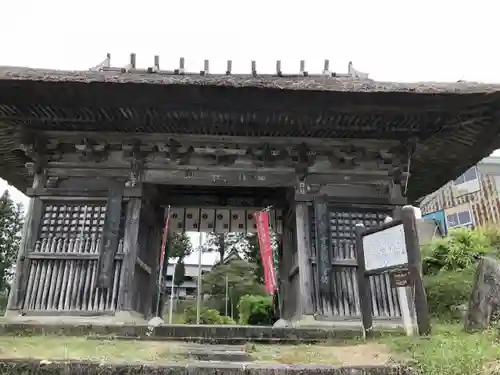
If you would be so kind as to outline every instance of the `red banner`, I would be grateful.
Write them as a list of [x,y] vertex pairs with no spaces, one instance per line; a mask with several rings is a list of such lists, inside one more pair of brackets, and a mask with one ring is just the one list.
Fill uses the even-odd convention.
[[264,271],[265,290],[270,294],[273,294],[277,289],[277,283],[274,265],[270,234],[269,214],[266,210],[253,213],[257,224],[257,229],[262,262]]
[[170,209],[168,209],[163,232],[162,240],[159,257],[160,272],[159,273],[159,281],[160,285],[162,280],[161,281],[162,276],[164,261],[165,254],[167,242],[167,238],[171,219],[171,216]]

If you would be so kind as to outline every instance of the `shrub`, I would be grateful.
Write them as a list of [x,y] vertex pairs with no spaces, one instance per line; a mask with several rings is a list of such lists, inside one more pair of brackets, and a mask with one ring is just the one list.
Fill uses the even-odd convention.
[[[222,324],[236,324],[230,317],[220,315],[219,311],[212,309],[207,308],[203,307],[200,312],[200,324],[211,324],[215,325]],[[189,307],[185,309],[182,319],[185,324],[196,324],[196,316],[197,318],[196,308]]]
[[450,230],[449,236],[442,238],[437,238],[422,248],[423,272],[428,275],[435,274],[441,271],[451,271],[467,269],[473,266],[481,256],[492,253],[492,235],[480,229],[472,230],[464,228]]
[[262,325],[272,325],[275,321],[272,297],[268,296],[254,295],[245,295],[240,300],[238,305],[239,317],[239,324]]
[[472,286],[474,281],[475,267],[469,267],[469,268],[457,271],[441,271],[433,275],[424,276],[424,281],[430,313],[434,317],[444,321],[457,321],[462,319],[463,307],[466,307],[471,294]]

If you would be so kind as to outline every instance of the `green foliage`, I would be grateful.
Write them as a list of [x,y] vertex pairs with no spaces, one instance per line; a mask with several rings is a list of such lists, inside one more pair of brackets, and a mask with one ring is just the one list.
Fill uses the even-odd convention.
[[433,317],[437,318],[441,321],[458,321],[462,320],[462,315],[464,307],[466,308],[471,293],[475,270],[472,266],[466,269],[455,271],[442,271],[432,275],[424,276],[424,283],[430,312]]
[[435,239],[422,249],[424,280],[430,312],[435,317],[443,321],[457,321],[461,319],[470,297],[477,261],[483,256],[487,255],[499,258],[500,250],[500,229],[491,227],[487,228],[468,229],[464,228],[451,230],[447,237]]
[[5,191],[0,199],[0,293],[6,293],[8,288],[10,278],[12,277],[13,267],[15,263],[21,239],[21,231],[23,224],[23,209],[21,204],[16,204],[10,197],[8,191]]
[[492,331],[488,331],[477,334],[468,334],[463,331],[463,325],[433,325],[432,336],[424,338],[399,336],[382,338],[381,342],[408,361],[411,366],[419,374],[444,375],[488,375],[499,374],[498,365],[500,358],[500,348],[498,340]]
[[185,265],[183,259],[180,259],[175,267],[174,278],[174,284],[178,287],[183,284],[183,283],[185,279],[185,272],[186,274]]
[[492,243],[492,237],[493,232],[487,232],[481,229],[472,230],[464,228],[453,229],[445,238],[437,238],[422,248],[423,268],[423,272],[428,275],[435,274],[441,271],[451,271],[467,269],[475,265],[479,258],[485,255],[490,254],[494,251]]
[[[221,260],[224,260],[225,255],[236,251],[244,259],[256,265],[255,274],[260,284],[264,282],[264,275],[257,233],[234,233],[225,233],[224,235],[213,233],[210,234],[204,246],[204,252],[218,251]],[[275,233],[271,231],[271,243],[274,249],[277,245],[277,237]]]
[[228,281],[228,296],[231,304],[235,306],[242,296],[249,294],[262,295],[264,291],[262,283],[260,284],[255,274],[257,267],[254,263],[243,260],[234,260],[227,264],[220,264],[216,266],[209,272],[204,274],[202,279],[203,289],[203,293],[210,295],[214,305],[218,307],[219,311],[224,311],[225,306],[226,286],[226,276]]
[[239,317],[239,324],[262,325],[270,326],[276,321],[273,306],[273,300],[271,296],[253,295],[245,295],[240,300],[238,305]]
[[182,259],[191,254],[193,250],[191,242],[189,238],[186,233],[171,233],[171,237],[169,245],[168,254],[168,258],[180,258]]
[[[215,325],[222,324],[236,324],[230,317],[220,315],[219,311],[212,309],[203,307],[200,312],[200,324],[211,324]],[[185,324],[197,324],[196,319],[197,315],[196,312],[196,308],[190,308],[186,308],[183,315],[182,320]]]

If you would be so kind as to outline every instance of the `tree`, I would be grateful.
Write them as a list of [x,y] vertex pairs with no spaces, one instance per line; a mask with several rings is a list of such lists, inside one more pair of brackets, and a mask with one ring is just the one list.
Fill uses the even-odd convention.
[[244,241],[245,233],[209,233],[205,242],[203,246],[203,251],[208,252],[218,251],[220,261],[224,261],[225,255],[235,250],[239,252],[242,250],[241,246],[242,246],[241,242]]
[[6,291],[8,288],[10,279],[12,278],[13,270],[19,248],[21,237],[21,231],[23,224],[23,209],[21,204],[16,203],[12,200],[8,191],[5,191],[0,199],[0,292]]
[[186,233],[171,233],[172,237],[170,243],[168,251],[168,258],[178,258],[183,259],[192,253],[193,250],[191,242],[189,238]]
[[264,293],[263,285],[261,284],[256,276],[257,265],[251,262],[244,260],[234,260],[227,264],[220,264],[216,266],[209,272],[203,275],[203,292],[211,296],[215,302],[220,311],[224,311],[226,290],[226,276],[228,281],[229,297],[232,305],[236,307],[241,297],[248,294],[256,295],[260,295]]
[[[264,278],[264,274],[260,252],[260,247],[257,233],[248,233],[232,232],[223,234],[211,233],[209,236],[204,246],[204,251],[210,252],[213,251],[218,251],[222,262],[225,255],[235,251],[243,258],[256,266],[255,272],[259,283],[263,283]],[[277,237],[275,233],[271,231],[271,244],[275,250],[276,249],[277,243]],[[221,238],[225,239],[222,246],[221,244]]]
[[184,260],[180,259],[175,267],[174,278],[174,284],[177,288],[181,285],[182,285],[185,279],[185,269]]

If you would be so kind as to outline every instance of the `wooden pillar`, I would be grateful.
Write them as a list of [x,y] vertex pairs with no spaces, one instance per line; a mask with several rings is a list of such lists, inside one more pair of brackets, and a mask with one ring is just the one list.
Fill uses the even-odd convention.
[[125,228],[124,229],[124,239],[123,250],[124,256],[121,271],[119,293],[117,311],[129,311],[133,310],[134,288],[134,281],[136,262],[139,246],[139,233],[140,217],[142,202],[141,198],[136,197],[134,198],[130,198],[127,204]]
[[417,225],[414,208],[411,206],[404,206],[401,212],[402,214],[402,220],[405,232],[406,249],[408,258],[408,269],[413,280],[414,301],[416,312],[416,317],[418,328],[419,335],[427,335],[430,333],[431,329],[427,300],[422,278],[422,262],[420,246],[418,235]]
[[306,203],[297,203],[295,208],[296,220],[296,231],[299,272],[299,306],[301,315],[314,315],[315,309],[313,295],[313,286],[311,260],[310,226],[309,210]]
[[[16,265],[16,274],[10,291],[7,309],[7,313],[22,310],[29,276],[29,261],[27,257],[28,253],[33,251],[38,235],[43,208],[43,203],[40,198],[36,197],[30,199],[27,209],[22,233],[22,237],[19,249]],[[45,184],[46,178],[45,173],[40,173],[34,175],[33,189],[43,188]]]
[[331,275],[332,261],[330,257],[330,250],[331,246],[330,235],[330,223],[327,203],[319,200],[315,200],[314,207],[316,238],[316,249],[317,255],[319,294],[317,297],[318,308],[320,308],[324,314],[331,309],[331,306],[325,306],[326,302],[331,301]]
[[112,288],[113,278],[113,273],[115,258],[119,245],[120,225],[122,210],[122,203],[124,188],[125,187],[118,183],[112,183],[108,192],[107,208],[102,235],[102,239],[100,243],[98,263],[97,286],[101,288],[109,289]]

